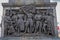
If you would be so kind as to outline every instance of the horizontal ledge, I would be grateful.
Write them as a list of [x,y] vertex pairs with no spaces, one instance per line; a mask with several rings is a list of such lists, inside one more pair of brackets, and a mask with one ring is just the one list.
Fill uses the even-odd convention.
[[32,33],[34,34],[24,34],[16,35],[12,35],[8,36],[8,35],[4,37],[21,37],[25,36],[28,37],[39,36],[54,36],[54,35],[42,34],[44,33],[40,34]]
[[[28,4],[30,5],[34,5],[38,7],[51,7],[49,6],[54,7],[58,4],[56,2],[52,2],[50,3],[46,3],[34,4]],[[2,6],[5,7],[20,7],[24,5],[21,4],[14,4],[6,3],[2,3]]]

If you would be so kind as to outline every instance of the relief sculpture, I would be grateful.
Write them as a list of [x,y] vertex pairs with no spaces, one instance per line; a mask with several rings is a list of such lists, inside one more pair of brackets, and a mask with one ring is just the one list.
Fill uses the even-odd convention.
[[[49,19],[49,16],[45,14],[43,13],[45,12],[41,12],[40,9],[36,9],[35,6],[29,5],[31,6],[21,6],[20,9],[16,10],[18,9],[14,9],[6,10],[6,13],[4,19],[5,17],[4,21],[5,29],[4,28],[5,32],[4,34],[8,36],[9,35],[17,36],[15,35],[18,34],[20,35],[22,33],[24,34],[29,33],[27,34],[38,33],[39,34],[44,33],[45,34],[51,33],[51,25],[49,26],[48,27],[49,23],[49,22],[52,23],[49,21],[48,17]],[[46,11],[45,9],[46,13],[48,12]],[[50,29],[48,29],[49,27]],[[47,32],[48,32],[49,33],[47,33]]]

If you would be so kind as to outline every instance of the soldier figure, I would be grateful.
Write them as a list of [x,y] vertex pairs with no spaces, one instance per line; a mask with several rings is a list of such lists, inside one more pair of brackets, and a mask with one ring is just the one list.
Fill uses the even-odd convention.
[[31,34],[33,30],[33,21],[32,16],[34,16],[30,13],[26,15],[28,15],[28,17],[26,23],[26,31],[30,32]]
[[42,32],[47,33],[48,32],[47,29],[48,31],[47,26],[47,20],[45,20],[43,21]]
[[35,28],[35,32],[39,32],[37,31],[41,32],[41,30],[42,24],[40,20],[41,20],[41,15],[39,11],[40,10],[37,10],[37,14],[35,16],[36,25]]
[[33,25],[33,13],[35,13],[35,7],[31,5],[29,6],[23,6],[22,9],[23,10],[27,17],[27,19],[25,24],[26,28],[25,26],[25,32],[27,32],[32,33],[34,28]]
[[16,15],[18,16],[17,26],[19,27],[19,32],[23,32],[24,30],[24,22],[23,18],[24,14],[20,14]]

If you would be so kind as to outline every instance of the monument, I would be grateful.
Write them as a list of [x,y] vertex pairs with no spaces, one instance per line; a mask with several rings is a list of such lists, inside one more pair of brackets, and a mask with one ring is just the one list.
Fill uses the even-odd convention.
[[9,0],[9,3],[2,3],[3,8],[3,12],[2,23],[2,37],[14,37],[27,36],[33,36],[38,35],[39,36],[44,34],[45,35],[54,36],[58,36],[57,33],[57,27],[56,29],[57,25],[56,10],[56,7],[57,3],[55,2],[50,2],[50,0]]

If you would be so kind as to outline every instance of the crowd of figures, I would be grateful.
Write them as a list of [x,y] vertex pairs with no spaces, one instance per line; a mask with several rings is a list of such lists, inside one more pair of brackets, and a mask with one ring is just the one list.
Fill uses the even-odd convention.
[[[46,15],[44,15],[44,13],[40,12],[40,10],[36,10],[35,6],[22,6],[22,7],[20,7],[20,9],[7,9],[4,17],[5,35],[14,35],[15,34],[16,35],[16,34],[20,34],[20,33],[39,33],[40,34],[40,33],[46,33],[46,34],[49,34],[49,33],[52,34],[52,30],[51,29],[52,29],[52,27],[51,28],[52,25],[50,19],[48,19],[48,17],[46,15],[48,14],[45,13]],[[49,16],[49,15],[48,15]],[[45,17],[46,16],[46,17]],[[50,26],[49,26],[50,25]]]

